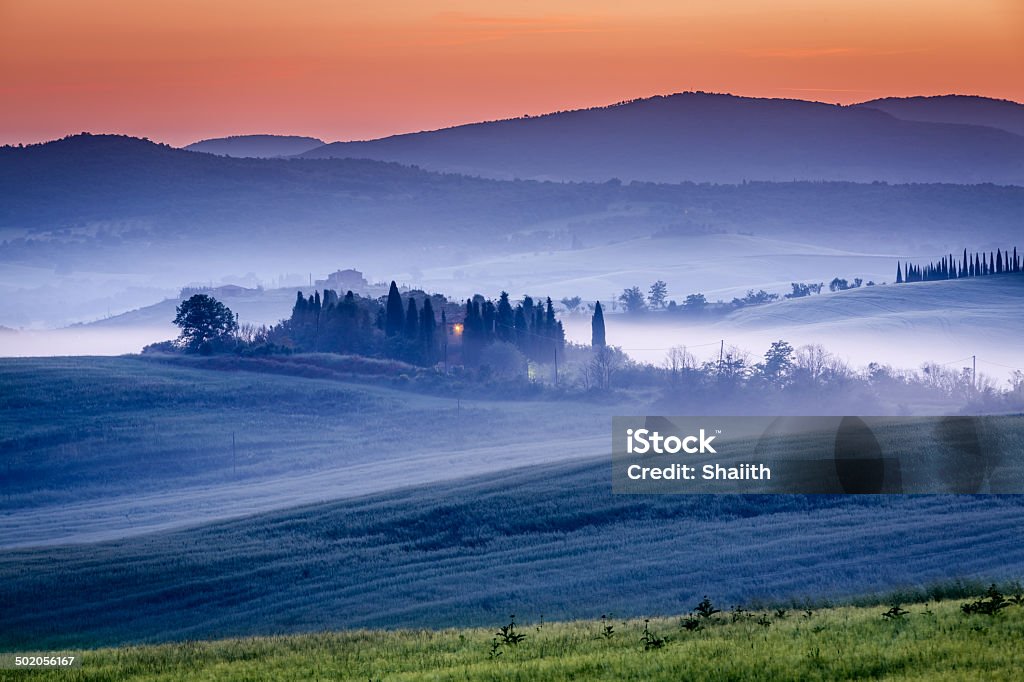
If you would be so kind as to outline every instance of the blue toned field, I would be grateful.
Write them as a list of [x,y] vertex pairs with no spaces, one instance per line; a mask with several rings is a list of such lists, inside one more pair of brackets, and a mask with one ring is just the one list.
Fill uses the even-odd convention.
[[[384,387],[333,380],[168,366],[130,358],[4,361],[4,452],[12,463],[0,520],[1,648],[96,646],[360,628],[491,626],[514,612],[530,622],[592,618],[611,612],[622,618],[683,613],[707,593],[723,604],[791,604],[837,602],[900,590],[922,598],[932,585],[987,580],[1014,581],[1024,576],[1024,549],[1019,542],[1024,500],[1014,496],[829,497],[825,496],[616,496],[611,493],[607,435],[611,415],[624,406],[537,400],[453,400]],[[555,421],[558,438],[544,427]]]

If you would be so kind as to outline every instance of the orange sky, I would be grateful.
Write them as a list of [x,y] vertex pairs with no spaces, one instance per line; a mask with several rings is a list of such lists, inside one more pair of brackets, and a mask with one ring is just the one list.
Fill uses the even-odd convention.
[[699,90],[849,103],[886,95],[969,93],[1024,101],[1024,2],[1020,0],[555,0],[446,1],[382,0],[0,0],[0,143],[40,141],[79,131],[122,132],[180,145],[205,137],[257,132],[307,134],[330,140],[366,138],[481,120],[589,106],[660,93]]

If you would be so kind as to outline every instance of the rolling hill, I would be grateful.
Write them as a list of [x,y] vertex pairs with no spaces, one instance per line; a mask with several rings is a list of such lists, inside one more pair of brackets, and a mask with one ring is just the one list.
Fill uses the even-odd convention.
[[1000,129],[957,124],[910,121],[867,106],[838,106],[799,100],[763,99],[689,92],[636,100],[606,107],[468,125],[357,142],[337,142],[302,153],[303,158],[362,158],[418,165],[428,169],[507,179],[522,178],[581,181],[638,180],[675,183],[684,181],[730,183],[798,180],[1024,184],[1024,137]]
[[[795,346],[818,344],[857,368],[873,363],[890,364],[899,368],[918,368],[927,363],[938,363],[955,372],[972,365],[972,356],[976,356],[978,376],[987,375],[1003,388],[1014,370],[1024,371],[1024,353],[1018,340],[1024,337],[1024,319],[1020,314],[1024,293],[1024,274],[1006,274],[972,279],[868,287],[744,307],[720,319],[683,315],[659,314],[643,316],[606,315],[609,342],[621,346],[637,358],[654,363],[662,362],[670,346],[686,346],[703,361],[717,356],[720,341],[753,362],[776,340],[784,340]],[[567,334],[575,340],[589,340],[588,320],[578,316],[567,318]]]
[[937,123],[950,123],[990,127],[1004,130],[1017,135],[1024,135],[1024,105],[1016,102],[975,96],[955,95],[944,95],[927,97],[897,97],[878,99],[862,103],[856,106],[879,110],[901,119]]
[[708,593],[725,603],[836,599],[960,579],[1016,579],[1024,563],[1024,548],[1018,540],[1024,505],[1019,496],[614,495],[608,467],[608,430],[612,414],[646,412],[643,402],[452,399],[325,378],[207,369],[133,357],[0,361],[0,445],[10,466],[3,471],[0,561],[0,649],[102,645],[361,627],[443,627],[491,624],[513,612],[529,620],[679,613]]
[[827,326],[862,331],[872,331],[884,334],[902,328],[925,333],[937,333],[976,329],[988,334],[1020,338],[1024,335],[1024,317],[1018,314],[1024,301],[1024,273],[1007,273],[995,276],[861,288],[821,295],[781,301],[742,309],[732,314],[725,323],[742,327],[781,328],[796,326]]
[[[306,361],[270,369],[256,361],[221,358],[222,369],[152,358],[89,358],[5,359],[0,362],[0,451],[6,458],[0,485],[4,513],[0,515],[0,546],[60,544],[132,536],[161,528],[180,527],[267,510],[397,488],[551,460],[554,447],[563,461],[593,455],[604,449],[612,406],[569,401],[475,399],[469,390],[443,396],[405,391],[399,373],[416,371],[406,366],[385,367],[377,380],[353,377],[352,361],[340,356],[310,356]],[[522,423],[534,423],[556,410],[562,415],[559,434],[523,433]],[[468,439],[463,427],[469,423],[486,425],[488,437],[484,443]],[[51,410],[55,401],[62,406],[58,415]]]
[[726,604],[844,598],[959,579],[1019,579],[1024,553],[1018,539],[1024,508],[1016,496],[623,496],[611,494],[606,456],[589,462],[538,465],[492,475],[286,510],[185,530],[144,535],[115,542],[0,551],[0,607],[6,613],[0,648],[89,646],[367,627],[445,627],[496,624],[513,612],[526,621],[592,618],[610,612],[619,617],[686,612],[706,593]]
[[[231,273],[255,273],[266,282],[284,273],[297,273],[300,281],[345,267],[357,266],[373,279],[387,281],[406,272],[408,283],[423,282],[427,272],[446,272],[437,290],[484,289],[488,281],[472,282],[461,266],[521,254],[565,253],[551,260],[582,267],[587,250],[658,234],[672,239],[738,233],[848,251],[927,254],[962,248],[967,226],[979,247],[1002,245],[1017,232],[1024,209],[1024,188],[989,185],[906,185],[796,182],[739,184],[566,183],[492,180],[436,173],[391,163],[348,159],[241,159],[194,153],[128,137],[81,135],[40,145],[0,148],[0,297],[0,324],[10,327],[49,327],[87,321],[142,305],[191,283],[220,279]],[[619,257],[637,260],[624,268],[643,270],[644,252],[622,248]],[[663,253],[671,244],[663,241],[650,247]],[[737,276],[732,286],[747,285],[748,277]],[[682,263],[686,253],[671,254]]]
[[277,135],[239,135],[220,138],[204,139],[185,146],[186,150],[239,158],[273,158],[297,155],[323,145],[324,141],[312,137]]

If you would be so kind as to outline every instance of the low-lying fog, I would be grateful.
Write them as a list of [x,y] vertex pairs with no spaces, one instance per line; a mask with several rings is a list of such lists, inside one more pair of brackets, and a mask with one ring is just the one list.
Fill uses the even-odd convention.
[[[1024,276],[1011,275],[946,282],[882,286],[903,256],[851,252],[801,243],[734,234],[715,234],[665,239],[640,238],[588,248],[474,257],[450,253],[447,258],[403,253],[385,262],[381,253],[337,256],[327,251],[309,254],[308,272],[299,274],[294,255],[235,262],[237,275],[211,276],[229,271],[223,261],[205,271],[203,262],[174,263],[163,269],[152,262],[127,275],[96,272],[57,273],[22,267],[0,267],[0,356],[109,355],[138,352],[144,345],[176,336],[172,320],[177,291],[185,284],[236,284],[253,290],[226,301],[243,323],[270,324],[288,316],[297,287],[310,292],[309,282],[338,269],[359,266],[371,283],[391,280],[460,299],[478,292],[493,298],[504,289],[517,299],[527,292],[535,297],[580,297],[587,303],[599,298],[606,307],[607,340],[643,362],[661,363],[672,346],[684,346],[700,360],[717,358],[721,344],[748,353],[755,363],[773,341],[783,339],[794,345],[819,344],[857,368],[873,362],[918,369],[925,361],[966,368],[976,354],[979,372],[1004,380],[1014,369],[1024,367],[1024,326],[1019,303],[1024,293]],[[615,312],[610,300],[629,285],[645,291],[656,278],[668,282],[668,298],[682,303],[688,293],[704,293],[709,301],[728,300],[754,288],[784,295],[792,282],[825,282],[825,294],[744,308],[725,316],[703,319],[660,311],[636,316]],[[590,312],[560,313],[570,341],[590,343]],[[880,285],[831,294],[826,286],[833,276],[877,281]],[[96,323],[56,329],[73,321],[92,321]],[[139,307],[143,309],[117,319],[104,319]],[[928,253],[915,262],[937,257]]]
[[[607,343],[621,347],[631,358],[660,366],[673,346],[683,347],[700,362],[717,360],[724,341],[724,353],[746,358],[748,365],[761,361],[765,352],[774,341],[785,340],[795,348],[802,345],[819,344],[856,370],[873,362],[890,365],[899,369],[919,369],[924,363],[938,363],[953,371],[972,366],[971,354],[977,355],[977,371],[1003,384],[1015,368],[1024,369],[1024,353],[1011,342],[979,333],[972,340],[951,335],[929,338],[925,341],[912,329],[882,333],[869,331],[857,332],[846,329],[824,329],[813,326],[750,330],[725,322],[714,324],[688,323],[684,321],[641,321],[620,314],[606,316]],[[575,315],[562,318],[569,340],[589,344],[591,337],[590,317]]]

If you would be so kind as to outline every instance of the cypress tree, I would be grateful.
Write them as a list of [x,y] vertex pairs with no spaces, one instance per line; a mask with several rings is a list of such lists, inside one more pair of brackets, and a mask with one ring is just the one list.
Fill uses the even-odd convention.
[[527,330],[534,320],[534,303],[532,298],[528,295],[524,295],[522,305],[525,321],[526,319]]
[[995,271],[997,274],[1003,272],[1003,261],[1002,257],[1001,250],[997,249],[996,256]]
[[492,301],[488,300],[481,305],[481,315],[483,330],[483,337],[485,345],[493,341],[495,333],[496,311],[495,307]]
[[436,357],[436,322],[433,309],[429,296],[424,301],[420,314],[419,333],[419,339],[425,364],[430,365],[434,364]]
[[496,311],[495,326],[496,337],[500,340],[508,342],[514,340],[514,313],[509,300],[508,292],[502,291],[499,300]]
[[404,336],[411,341],[417,340],[419,335],[419,315],[416,304],[415,299],[410,297],[408,303],[408,307],[404,327]]
[[606,344],[605,325],[602,307],[599,301],[596,301],[592,321],[592,346],[597,347],[604,347]]
[[399,292],[395,281],[392,281],[390,287],[386,304],[385,323],[385,330],[386,336],[390,337],[395,336],[401,333],[405,324],[405,314]]
[[305,313],[306,307],[306,302],[302,291],[298,291],[295,303],[293,307],[292,316],[292,320],[295,321]]
[[897,266],[896,283],[899,284],[904,282],[904,281],[900,265],[898,261]]
[[530,346],[532,350],[532,357],[543,361],[546,348],[546,344],[542,337],[546,336],[546,331],[543,305],[537,305],[535,309],[533,326],[532,330],[533,332],[530,336]]
[[474,299],[466,299],[466,313],[463,325],[463,339],[462,344],[464,361],[467,365],[474,366],[478,363],[480,350],[482,346],[482,337],[483,327],[479,303]]
[[529,337],[526,313],[522,304],[518,304],[515,309],[514,314],[514,325],[516,333],[515,338],[515,343],[519,350],[525,353],[527,349],[527,341]]

